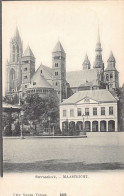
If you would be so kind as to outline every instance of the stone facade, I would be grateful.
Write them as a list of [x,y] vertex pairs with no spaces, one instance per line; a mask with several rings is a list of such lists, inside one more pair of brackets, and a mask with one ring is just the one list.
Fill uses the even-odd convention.
[[36,71],[35,68],[35,57],[29,45],[23,53],[23,48],[21,39],[19,34],[18,27],[15,34],[10,43],[10,60],[6,64],[7,71],[6,90],[6,95],[12,95],[19,94],[20,90],[22,92],[22,96],[26,95],[26,93],[32,93],[39,92],[40,96],[49,96],[50,91],[56,92],[57,95],[60,101],[61,102],[69,97],[75,93],[79,91],[88,90],[105,89],[106,87],[111,90],[116,90],[119,86],[119,75],[115,65],[116,62],[112,52],[109,57],[107,64],[108,64],[106,69],[104,69],[104,63],[102,59],[102,50],[99,32],[98,35],[98,39],[96,45],[95,54],[96,52],[95,60],[93,68],[91,68],[90,61],[87,54],[84,61],[82,65],[82,70],[70,72],[66,72],[66,54],[59,40],[52,52],[52,68],[46,66],[41,64]]
[[84,124],[85,130],[91,132],[99,132],[118,131],[118,126],[117,105],[117,99],[107,90],[108,89],[104,90],[100,89],[102,90],[93,90],[81,91],[76,93],[62,103],[60,105],[60,127],[62,131],[67,124],[68,122],[68,129],[73,126],[74,129],[80,131],[83,129],[83,122]]

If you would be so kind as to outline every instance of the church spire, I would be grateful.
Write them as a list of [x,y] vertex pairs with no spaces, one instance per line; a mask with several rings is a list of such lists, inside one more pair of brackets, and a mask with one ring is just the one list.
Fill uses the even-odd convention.
[[102,51],[101,45],[100,38],[99,25],[98,27],[98,36],[97,34],[98,38],[97,36],[96,50],[95,51],[103,52]]
[[94,68],[99,68],[104,69],[104,64],[102,58],[102,50],[101,46],[100,37],[99,26],[98,28],[98,35],[97,39],[96,48],[95,50],[96,54],[94,65]]
[[97,43],[100,43],[100,37],[99,28],[99,24],[98,27],[98,34]]
[[12,37],[12,41],[21,42],[21,38],[19,32],[18,26],[16,26],[15,34],[13,38]]
[[115,58],[112,51],[110,51],[110,54],[108,59],[107,62],[115,62]]
[[22,53],[23,51],[21,38],[19,32],[17,25],[16,28],[15,33],[10,43],[10,62],[13,63],[20,63],[21,61]]
[[83,70],[86,69],[90,69],[90,67],[91,65],[87,54],[86,53],[84,61],[82,65],[83,66]]

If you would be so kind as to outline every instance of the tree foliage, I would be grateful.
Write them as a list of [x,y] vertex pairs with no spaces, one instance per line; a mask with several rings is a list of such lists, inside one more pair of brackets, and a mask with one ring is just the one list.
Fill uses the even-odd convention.
[[29,121],[33,122],[34,125],[38,125],[36,124],[39,123],[43,125],[48,127],[48,123],[50,120],[50,124],[54,124],[58,122],[59,120],[59,107],[57,98],[52,92],[49,97],[45,98],[40,97],[37,93],[29,95],[25,98],[23,105],[22,103],[22,107],[24,112],[24,116],[23,121],[25,124],[28,120]]
[[119,131],[124,131],[124,85],[123,83],[122,87],[121,87],[117,90],[117,94],[119,98],[118,105],[118,119]]

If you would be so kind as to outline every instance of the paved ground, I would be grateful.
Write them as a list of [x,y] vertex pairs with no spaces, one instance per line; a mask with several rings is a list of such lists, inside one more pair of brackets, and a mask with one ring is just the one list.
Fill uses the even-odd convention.
[[31,138],[27,137],[26,139],[4,139],[3,143],[4,151],[4,172],[9,172],[13,171],[18,172],[30,171],[28,172],[35,171],[80,171],[89,170],[112,169],[124,169],[124,132],[120,133],[88,133],[88,138],[52,138],[54,139],[46,138]]

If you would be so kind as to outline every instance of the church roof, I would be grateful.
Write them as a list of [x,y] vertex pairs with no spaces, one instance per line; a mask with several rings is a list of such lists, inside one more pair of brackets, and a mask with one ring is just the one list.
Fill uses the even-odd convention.
[[[52,69],[46,66],[42,65],[41,64],[34,74],[31,79],[31,86],[30,84],[29,88],[40,88],[38,87],[47,88],[52,88],[51,84],[53,83],[51,83],[52,79]],[[34,84],[33,86],[33,82],[36,82],[35,86]]]
[[61,43],[60,42],[59,40],[53,50],[53,52],[61,52],[65,53],[64,49],[63,48]]
[[67,72],[66,75],[66,79],[68,83],[69,83],[71,88],[78,87],[87,82],[92,82],[93,80],[93,82],[96,86],[98,75],[97,70],[95,69],[89,69],[87,70],[75,71]]
[[114,58],[113,54],[111,50],[110,55],[107,61],[108,62],[115,62],[115,56]]
[[52,84],[53,74],[52,68],[49,67],[41,64],[36,71],[33,76],[31,80],[33,80],[33,79],[35,76],[36,74],[36,77],[39,77],[39,75],[41,72],[42,70],[42,77],[43,75],[45,79],[51,84]]
[[35,58],[35,57],[29,45],[24,52],[23,57],[26,56],[24,57],[28,56],[26,57],[31,57]]
[[52,88],[51,84],[39,73],[40,75],[39,74],[38,78],[36,74],[34,78],[33,76],[33,78],[30,85],[29,84],[28,89],[35,88]]
[[90,64],[90,62],[87,54],[86,54],[83,64]]
[[99,50],[97,51],[102,51],[100,39],[99,26],[98,29],[98,34],[96,46],[96,51]]
[[19,41],[20,43],[21,39],[18,28],[17,26],[16,29],[14,37],[13,36],[12,41]]
[[60,104],[62,105],[71,104],[75,104],[80,101],[84,98],[87,97],[96,101],[101,102],[117,102],[117,98],[116,100],[115,98],[108,90],[104,89],[105,90],[101,89],[103,90],[91,90],[79,91],[76,93],[75,93],[70,97]]
[[117,71],[117,70],[114,66],[110,65],[109,64],[105,70],[106,71]]
[[108,65],[106,69],[104,70],[107,71],[117,71],[117,69],[115,67],[115,62],[116,64],[115,57],[113,55],[112,51],[111,50],[110,55],[107,61],[108,63]]

